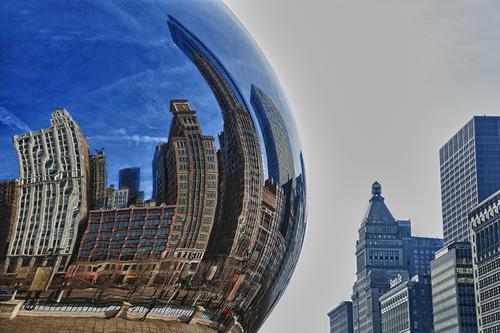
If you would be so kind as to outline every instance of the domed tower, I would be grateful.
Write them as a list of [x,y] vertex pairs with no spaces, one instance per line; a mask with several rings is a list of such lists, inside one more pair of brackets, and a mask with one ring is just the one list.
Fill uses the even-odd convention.
[[372,186],[372,195],[365,215],[358,230],[359,237],[356,246],[356,270],[357,280],[354,285],[352,298],[353,304],[353,314],[354,332],[381,332],[381,316],[379,298],[390,289],[390,279],[400,274],[405,280],[409,278],[410,263],[407,259],[409,250],[406,245],[409,240],[411,244],[411,226],[409,220],[403,221],[396,220],[389,210],[382,195],[382,189],[380,184],[376,181]]

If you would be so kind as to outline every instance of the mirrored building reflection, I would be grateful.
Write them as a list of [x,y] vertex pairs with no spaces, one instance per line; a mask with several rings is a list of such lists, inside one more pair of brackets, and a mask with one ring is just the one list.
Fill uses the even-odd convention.
[[[38,104],[30,100],[24,114],[0,109],[0,140],[0,152],[7,158],[0,163],[8,176],[0,182],[14,186],[16,195],[4,202],[13,217],[2,222],[2,230],[9,230],[2,256],[4,277],[10,281],[31,279],[39,269],[52,272],[45,282],[47,286],[66,283],[103,290],[113,287],[128,291],[124,298],[139,297],[135,292],[140,286],[165,302],[181,306],[202,305],[217,321],[223,316],[233,318],[247,332],[256,332],[282,296],[295,269],[304,239],[307,216],[306,182],[302,152],[286,98],[263,56],[237,21],[220,1],[209,1],[195,5],[174,0],[166,4],[153,1],[144,9],[149,20],[128,4],[115,4],[105,9],[84,4],[85,9],[96,17],[103,16],[123,33],[116,35],[93,18],[82,21],[74,7],[61,8],[72,21],[63,21],[50,32],[39,32],[38,19],[32,18],[33,26],[22,26],[23,33],[34,37],[32,49],[22,50],[10,43],[2,43],[12,54],[22,52],[35,56],[53,42],[61,52],[32,68],[38,75],[17,75],[24,87],[42,87],[48,96]],[[13,85],[0,95],[13,111],[26,102]],[[60,91],[37,78],[50,76],[62,83],[65,77],[83,77]],[[29,13],[13,4],[8,13],[14,21]],[[129,13],[141,23],[139,27],[114,15],[115,11]],[[6,60],[19,74],[27,64],[23,58]],[[52,15],[51,9],[32,4],[30,9],[43,17]],[[57,107],[49,119],[55,97],[68,104],[63,108]],[[70,52],[72,40],[78,41],[82,52]],[[68,64],[87,63],[87,72]],[[13,82],[8,73],[0,83]],[[9,149],[15,152],[18,161],[9,154]],[[5,36],[18,33],[10,29]],[[5,114],[13,120],[5,123]],[[51,128],[43,126],[50,119]]]

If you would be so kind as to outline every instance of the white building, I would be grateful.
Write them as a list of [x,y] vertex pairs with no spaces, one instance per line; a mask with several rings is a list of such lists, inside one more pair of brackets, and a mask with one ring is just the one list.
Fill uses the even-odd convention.
[[49,252],[59,252],[57,271],[64,272],[74,247],[79,223],[85,220],[88,214],[87,203],[87,197],[89,173],[89,149],[87,141],[78,125],[71,117],[66,110],[58,108],[52,113],[51,127],[49,128],[14,136],[13,143],[17,152],[20,176],[19,181],[19,192],[16,215],[12,240],[8,249],[7,262],[15,273],[20,266],[32,266],[35,260],[43,262]]
[[117,190],[114,189],[114,185],[108,188],[108,190],[106,202],[106,209],[121,208],[127,208],[128,206],[129,190],[127,187],[123,187]]

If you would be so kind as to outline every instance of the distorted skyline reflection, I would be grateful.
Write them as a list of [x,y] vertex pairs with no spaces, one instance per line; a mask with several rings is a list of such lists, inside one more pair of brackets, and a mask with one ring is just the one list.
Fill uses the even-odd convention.
[[[5,158],[0,163],[0,181],[18,179],[15,210],[7,242],[5,269],[11,276],[47,265],[47,254],[56,252],[60,255],[53,262],[52,283],[77,279],[98,285],[110,280],[116,286],[136,284],[162,286],[163,290],[194,290],[193,296],[187,293],[182,301],[202,305],[207,308],[228,309],[247,332],[257,331],[285,290],[297,262],[304,237],[307,215],[305,173],[298,135],[287,100],[274,73],[256,45],[234,16],[221,1],[167,2],[153,1],[146,6],[118,3],[101,4],[88,1],[80,5],[66,4],[57,23],[46,27],[47,19],[54,17],[53,8],[32,4],[26,8],[14,4],[7,10],[13,22],[31,19],[17,30],[9,26],[0,46],[7,54],[0,83],[7,88],[0,95],[0,152]],[[26,37],[26,43],[13,42]]]

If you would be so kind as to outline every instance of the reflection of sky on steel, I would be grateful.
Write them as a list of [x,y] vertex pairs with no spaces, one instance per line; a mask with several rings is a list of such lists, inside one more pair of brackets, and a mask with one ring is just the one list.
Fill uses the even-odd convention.
[[[3,74],[0,78],[2,107],[31,128],[47,127],[47,119],[57,105],[67,109],[80,126],[89,140],[91,150],[105,148],[108,159],[109,183],[118,183],[118,169],[136,165],[144,169],[150,169],[150,162],[142,158],[145,152],[153,152],[155,139],[166,137],[171,119],[167,108],[170,98],[188,98],[207,132],[215,136],[222,130],[222,119],[213,116],[217,107],[215,99],[194,66],[182,54],[171,40],[166,22],[157,13],[170,13],[190,26],[193,31],[211,45],[241,86],[243,95],[249,100],[251,83],[257,84],[279,104],[288,126],[293,125],[286,99],[272,70],[252,41],[234,18],[216,21],[208,19],[214,7],[224,13],[228,13],[227,7],[217,2],[189,4],[171,1],[167,5],[152,2],[151,8],[145,7],[138,10],[126,4],[113,3],[94,7],[56,6],[64,16],[57,24],[47,27],[45,22],[52,20],[51,3],[43,5],[33,4],[27,8],[14,4],[6,8],[1,15],[9,18],[10,22],[24,22],[28,16],[31,24],[10,25],[5,28],[0,44],[3,50]],[[11,156],[15,154],[11,142],[12,135],[25,133],[10,129],[0,131],[0,153]],[[5,179],[18,177],[16,163],[0,161]],[[141,180],[147,197],[151,192],[151,172],[142,172]],[[134,147],[124,157],[122,144]],[[297,147],[297,136],[292,133],[292,146]],[[295,152],[294,157],[297,166],[298,156]],[[115,15],[118,11],[127,15]],[[110,126],[109,119],[115,122]]]

